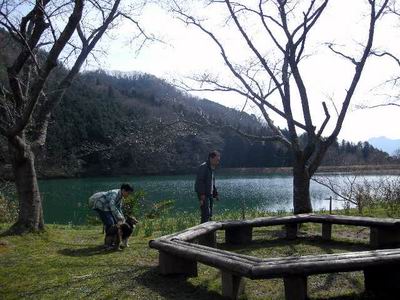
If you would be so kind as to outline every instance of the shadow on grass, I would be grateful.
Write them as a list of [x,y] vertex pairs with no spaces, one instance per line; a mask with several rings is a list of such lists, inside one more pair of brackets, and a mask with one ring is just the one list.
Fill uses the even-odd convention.
[[119,250],[109,250],[105,249],[104,245],[97,245],[97,246],[75,249],[67,249],[69,248],[63,249],[58,251],[59,254],[67,256],[76,257],[85,257],[97,255],[103,255],[112,253]]
[[[87,297],[94,299],[100,299],[104,298],[111,293],[117,295],[116,289],[124,290],[126,282],[132,280],[140,274],[146,271],[150,267],[144,266],[139,266],[131,267],[127,266],[115,268],[113,271],[105,266],[102,273],[95,272],[84,275],[79,275],[71,277],[69,279],[59,283],[53,283],[53,281],[43,282],[38,286],[32,289],[28,292],[19,293],[19,297],[36,297],[40,298],[49,297],[62,298],[64,297],[59,295],[65,295],[65,291],[67,290],[70,299],[86,298]],[[11,294],[8,296],[14,296],[17,294]],[[119,299],[117,297],[112,299]]]
[[320,248],[323,252],[329,254],[333,253],[338,250],[349,252],[352,251],[363,251],[370,250],[370,246],[362,242],[352,241],[339,241],[341,240],[324,241],[321,237],[317,236],[308,236],[306,237],[301,237],[294,240],[290,240],[283,238],[279,238],[270,240],[264,239],[253,240],[250,244],[242,245],[235,245],[223,243],[218,243],[218,248],[223,250],[232,251],[237,253],[246,254],[256,250],[270,250],[276,247],[288,247],[292,250],[288,252],[298,253],[298,251],[294,248],[301,245],[312,246]]
[[[153,299],[168,299],[219,300],[225,299],[221,295],[207,289],[208,283],[195,285],[190,282],[183,276],[162,276],[154,266],[126,266],[124,267],[119,267],[117,271],[112,271],[106,268],[101,274],[95,273],[73,277],[61,283],[45,283],[25,293],[19,293],[19,297],[51,297],[61,295],[66,295],[64,291],[68,290],[69,299],[79,298],[96,299]],[[3,294],[6,298],[16,296],[16,294]]]
[[390,297],[389,295],[384,295],[376,296],[366,292],[361,292],[363,293],[346,295],[341,296],[325,298],[321,298],[315,297],[309,299],[313,300],[361,300],[396,300],[397,298]]
[[209,282],[206,281],[197,285],[192,284],[185,276],[179,275],[170,275],[166,276],[159,274],[157,268],[151,268],[136,278],[137,283],[146,287],[156,293],[163,298],[168,299],[216,299],[221,300],[226,298],[214,291],[209,291],[208,288]]

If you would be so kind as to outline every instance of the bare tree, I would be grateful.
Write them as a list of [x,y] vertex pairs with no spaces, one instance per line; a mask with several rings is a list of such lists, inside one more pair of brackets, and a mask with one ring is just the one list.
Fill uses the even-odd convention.
[[[386,99],[377,103],[366,104],[362,104],[356,105],[356,109],[370,109],[384,107],[400,107],[400,93],[399,89],[400,83],[400,66],[400,60],[399,56],[398,47],[393,49],[386,49],[382,51],[371,51],[371,54],[375,56],[386,60],[393,64],[396,68],[397,72],[390,78],[381,83],[378,87],[374,88],[374,90],[379,90],[382,88],[390,91],[382,95]],[[400,9],[397,4],[395,0],[393,0],[388,4],[386,14],[393,16],[395,20],[400,21]]]
[[[376,1],[368,0],[369,20],[366,30],[367,38],[360,46],[359,55],[346,54],[335,44],[325,44],[331,51],[353,64],[354,70],[340,107],[336,108],[338,117],[331,132],[326,134],[326,127],[331,117],[328,107],[325,102],[320,103],[326,116],[318,129],[314,122],[310,110],[311,93],[301,65],[306,53],[308,39],[328,5],[329,0],[311,1],[266,0],[250,1],[211,0],[207,2],[207,9],[223,5],[228,16],[226,24],[232,26],[240,36],[243,43],[234,47],[247,49],[251,54],[251,58],[246,66],[237,64],[231,55],[229,46],[218,33],[218,27],[208,28],[206,20],[196,17],[175,0],[173,9],[174,13],[185,23],[196,27],[209,37],[219,50],[225,65],[233,79],[227,83],[217,77],[208,74],[193,79],[201,83],[200,88],[190,88],[199,91],[219,91],[234,92],[251,101],[260,111],[273,134],[262,140],[277,141],[290,148],[293,156],[293,201],[295,214],[312,212],[309,189],[311,177],[315,174],[328,148],[336,139],[341,129],[352,98],[358,84],[366,62],[371,53],[375,32],[375,28],[387,5],[389,0]],[[288,131],[287,135],[272,121],[275,114],[285,120]],[[301,105],[303,121],[294,118],[296,103]],[[278,97],[280,104],[275,103]],[[301,134],[306,138],[300,139]]]
[[[64,94],[99,41],[109,30],[116,26],[121,18],[127,17],[134,21],[132,17],[123,12],[121,1],[87,0],[69,0],[51,1],[47,0],[25,1],[15,1],[1,0],[0,5],[0,26],[7,31],[7,35],[16,52],[7,68],[7,83],[1,85],[0,104],[0,134],[6,138],[15,180],[16,188],[19,201],[19,214],[17,222],[10,229],[10,233],[21,233],[29,231],[38,231],[44,229],[42,202],[39,191],[35,168],[35,155],[45,143],[49,121],[54,108],[61,100]],[[50,76],[54,76],[57,85],[50,90],[48,84]],[[144,42],[148,39],[136,21],[140,36]],[[63,61],[67,69],[59,66]]]
[[[400,82],[400,75],[396,75],[391,78],[380,84],[380,87],[384,86],[389,88],[392,91],[391,94],[386,94],[385,96],[386,100],[382,102],[374,104],[362,104],[356,105],[356,109],[370,109],[390,106],[395,107],[400,107],[400,95],[398,89]],[[385,51],[381,52],[375,51],[371,53],[375,56],[388,58],[395,64],[396,64],[400,71],[400,59],[393,54]]]
[[358,175],[349,175],[345,176],[337,177],[319,175],[313,177],[312,180],[325,187],[329,189],[336,197],[337,201],[343,201],[346,206],[355,205],[357,208],[359,213],[362,214],[364,207],[371,203],[372,199],[376,196],[373,191],[379,189],[379,186],[369,181],[365,178],[358,178]]

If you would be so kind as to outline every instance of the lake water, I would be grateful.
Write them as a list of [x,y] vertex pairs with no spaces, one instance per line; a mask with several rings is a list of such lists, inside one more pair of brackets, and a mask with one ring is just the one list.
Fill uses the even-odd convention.
[[[170,213],[178,213],[183,211],[190,212],[198,211],[198,201],[194,192],[194,175],[186,175],[182,176],[109,177],[97,178],[61,179],[43,180],[39,182],[44,204],[44,215],[46,223],[62,223],[83,224],[90,211],[87,207],[87,198],[95,192],[118,188],[122,182],[127,182],[133,184],[136,190],[140,189],[145,191],[144,210],[148,209],[152,203],[164,200],[175,200],[175,206]],[[226,210],[239,210],[244,202],[246,207],[262,211],[291,211],[293,207],[292,202],[292,177],[287,175],[242,175],[238,176],[232,175],[217,175],[217,183],[220,199],[214,207],[214,215]],[[329,203],[326,199],[333,195],[328,189],[312,181],[311,186],[311,196],[314,210],[329,209]],[[343,207],[343,202],[334,200],[333,209]],[[361,177],[374,181],[384,177],[380,176],[367,176]],[[329,177],[345,178],[347,176],[337,175],[329,175]]]

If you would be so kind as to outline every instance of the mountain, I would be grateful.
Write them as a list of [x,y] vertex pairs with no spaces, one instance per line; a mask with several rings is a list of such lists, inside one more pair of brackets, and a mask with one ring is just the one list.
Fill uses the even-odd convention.
[[[46,147],[36,156],[39,177],[65,177],[110,175],[179,174],[193,172],[211,149],[219,149],[222,153],[221,167],[227,168],[284,167],[291,166],[292,154],[279,144],[257,142],[238,135],[232,130],[224,128],[224,124],[237,127],[251,135],[267,135],[269,130],[253,115],[248,115],[205,99],[200,99],[180,91],[166,81],[148,74],[111,74],[101,71],[81,73],[66,93],[64,99],[54,111],[49,127]],[[355,144],[345,141],[336,141],[327,152],[322,163],[324,165],[343,165],[386,164],[392,161],[386,153],[376,149],[366,142]],[[0,166],[7,164],[6,143],[0,140]],[[188,121],[205,124],[199,128],[176,123],[177,118],[183,118]],[[207,122],[217,125],[216,127],[206,126]]]
[[[292,165],[293,154],[280,144],[258,142],[239,135],[229,128],[236,128],[250,136],[267,136],[271,131],[254,115],[244,114],[239,111],[208,100],[195,97],[178,89],[167,81],[148,74],[137,72],[97,71],[79,73],[59,105],[53,111],[49,125],[46,144],[36,155],[37,174],[41,177],[61,177],[117,175],[169,174],[193,173],[201,162],[205,160],[208,152],[215,149],[220,150],[222,154],[221,168],[288,167]],[[390,158],[388,154],[376,149],[366,142],[355,144],[345,141],[335,141],[325,155],[322,164],[331,166],[346,165],[381,164],[393,163],[396,158]],[[0,92],[8,90],[7,67],[18,52],[17,46],[9,43],[6,34],[0,29]],[[0,134],[0,176],[10,176],[11,168],[7,140]],[[66,71],[61,62],[59,66],[46,83],[45,93],[51,98],[61,76]],[[6,111],[0,100],[0,116]],[[299,136],[300,144],[304,146],[306,137]],[[26,133],[28,139],[33,132],[28,129]],[[40,57],[45,57],[46,53],[40,53]]]
[[386,152],[390,154],[390,155],[394,155],[395,151],[399,149],[400,149],[400,139],[390,139],[383,136],[379,137],[374,137],[369,139],[368,141],[370,144],[376,148]]

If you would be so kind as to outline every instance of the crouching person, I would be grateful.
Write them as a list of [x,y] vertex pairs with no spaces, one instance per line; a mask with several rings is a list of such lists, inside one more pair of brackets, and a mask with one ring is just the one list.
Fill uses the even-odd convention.
[[[119,248],[122,238],[122,232],[121,225],[126,223],[126,221],[124,217],[122,207],[124,198],[125,200],[134,190],[132,186],[128,184],[122,184],[120,188],[104,192],[99,192],[92,195],[89,199],[89,207],[97,212],[105,228],[106,237],[105,238],[105,246],[109,248]],[[127,245],[127,241],[124,241],[123,245]]]

